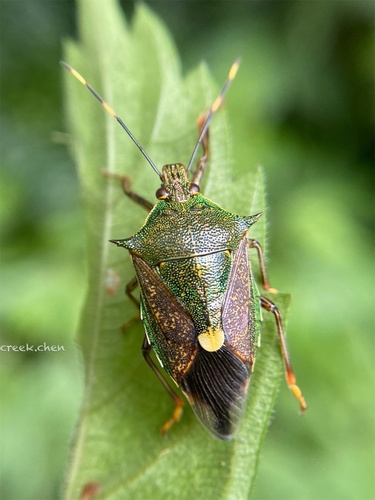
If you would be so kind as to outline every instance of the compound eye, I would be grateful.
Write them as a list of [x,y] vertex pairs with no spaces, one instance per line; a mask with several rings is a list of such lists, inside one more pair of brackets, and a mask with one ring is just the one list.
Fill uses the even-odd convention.
[[169,197],[169,194],[165,187],[162,186],[158,188],[155,194],[157,199],[161,200],[165,199]]
[[200,189],[198,185],[193,183],[191,183],[190,186],[189,190],[191,195],[195,195],[199,193],[200,191]]

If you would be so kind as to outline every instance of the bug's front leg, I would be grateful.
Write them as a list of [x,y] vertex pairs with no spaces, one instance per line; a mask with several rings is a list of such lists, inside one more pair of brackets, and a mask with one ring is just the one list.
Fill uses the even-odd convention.
[[[192,183],[193,183],[199,186],[205,171],[207,164],[209,153],[209,130],[208,128],[202,140],[203,154],[198,161],[192,176]],[[197,120],[198,130],[200,134],[204,125],[208,115],[208,111],[207,111],[200,114]]]
[[146,334],[142,346],[142,353],[146,361],[153,371],[167,392],[174,401],[175,407],[171,418],[162,426],[161,433],[164,435],[170,428],[173,424],[179,421],[182,415],[183,401],[178,394],[176,394],[166,381],[163,376],[158,367],[152,359],[150,354],[152,347],[148,341]]
[[[199,186],[205,170],[207,163],[209,151],[209,130],[208,125],[214,113],[215,113],[220,109],[224,102],[224,97],[239,68],[240,59],[237,59],[231,66],[228,76],[220,93],[209,109],[199,115],[197,122],[199,133],[199,139],[197,146],[201,143],[203,147],[203,154],[198,162],[193,174],[191,182]],[[191,160],[191,162],[194,157],[196,150],[195,149]],[[206,129],[203,137],[201,137],[202,133]],[[189,169],[190,167],[190,161],[189,163]]]
[[294,396],[299,402],[301,412],[303,412],[307,409],[307,405],[305,400],[300,389],[296,383],[296,378],[292,368],[287,348],[285,336],[282,323],[282,319],[279,311],[276,305],[270,300],[264,296],[260,296],[261,306],[265,309],[273,314],[275,318],[276,322],[281,352],[284,364],[286,381],[288,386],[291,390]]
[[144,198],[133,191],[132,192],[130,179],[127,176],[119,174],[111,173],[107,170],[105,168],[102,172],[105,177],[110,178],[114,178],[120,181],[124,194],[128,197],[134,202],[142,207],[147,211],[150,212],[154,205],[150,202]]

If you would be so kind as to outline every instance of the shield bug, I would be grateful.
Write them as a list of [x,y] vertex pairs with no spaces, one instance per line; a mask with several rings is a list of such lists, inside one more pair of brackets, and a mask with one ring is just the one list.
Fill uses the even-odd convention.
[[[149,212],[143,227],[130,238],[110,240],[130,252],[136,274],[126,287],[127,296],[139,307],[145,331],[142,349],[145,359],[175,403],[175,410],[162,429],[163,433],[181,417],[183,401],[167,382],[158,366],[151,357],[152,350],[164,369],[185,395],[198,418],[215,437],[227,440],[233,438],[243,411],[259,338],[261,307],[271,312],[275,318],[287,383],[303,412],[307,406],[296,381],[287,350],[281,315],[273,302],[259,293],[251,272],[248,249],[253,247],[258,253],[263,288],[269,292],[277,292],[269,286],[261,245],[255,240],[247,237],[248,229],[263,215],[241,216],[228,212],[200,193],[200,184],[207,165],[209,147],[208,128],[213,115],[223,103],[223,98],[238,69],[239,60],[233,63],[222,90],[210,108],[198,118],[199,137],[187,166],[180,163],[166,164],[159,170],[122,120],[86,81],[83,77],[66,63],[62,63],[96,98],[124,129],[160,178],[161,185],[156,192],[157,201],[154,205],[132,191],[130,180],[125,176],[118,176],[125,194]],[[192,173],[191,169],[200,145],[204,151]],[[140,301],[132,294],[138,285],[140,290]]]

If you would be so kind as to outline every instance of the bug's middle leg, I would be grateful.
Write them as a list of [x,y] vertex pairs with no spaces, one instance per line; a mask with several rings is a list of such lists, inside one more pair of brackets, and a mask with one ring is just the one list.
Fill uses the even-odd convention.
[[140,315],[139,311],[140,309],[140,305],[139,301],[135,296],[134,298],[133,292],[138,285],[138,282],[135,276],[126,284],[125,289],[125,293],[126,295],[132,302],[136,307],[138,312],[132,317],[127,321],[121,325],[121,329],[123,333],[124,332],[136,321],[140,321]]
[[134,297],[133,293],[132,292],[137,288],[138,284],[138,282],[135,276],[126,284],[125,289],[125,293],[128,297],[133,303],[139,311],[140,304],[138,299]]
[[265,290],[270,293],[278,293],[277,289],[271,287],[268,278],[262,247],[258,241],[254,239],[248,238],[248,244],[249,248],[255,248],[257,252],[262,282],[262,285]]

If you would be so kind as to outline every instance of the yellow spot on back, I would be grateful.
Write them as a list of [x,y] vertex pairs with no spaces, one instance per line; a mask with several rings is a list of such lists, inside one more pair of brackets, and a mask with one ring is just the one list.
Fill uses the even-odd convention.
[[209,352],[213,352],[219,350],[222,346],[224,342],[224,332],[222,329],[209,326],[209,327],[198,336],[198,340],[200,344],[203,349]]
[[202,277],[202,266],[199,264],[196,265],[197,276],[200,278]]

